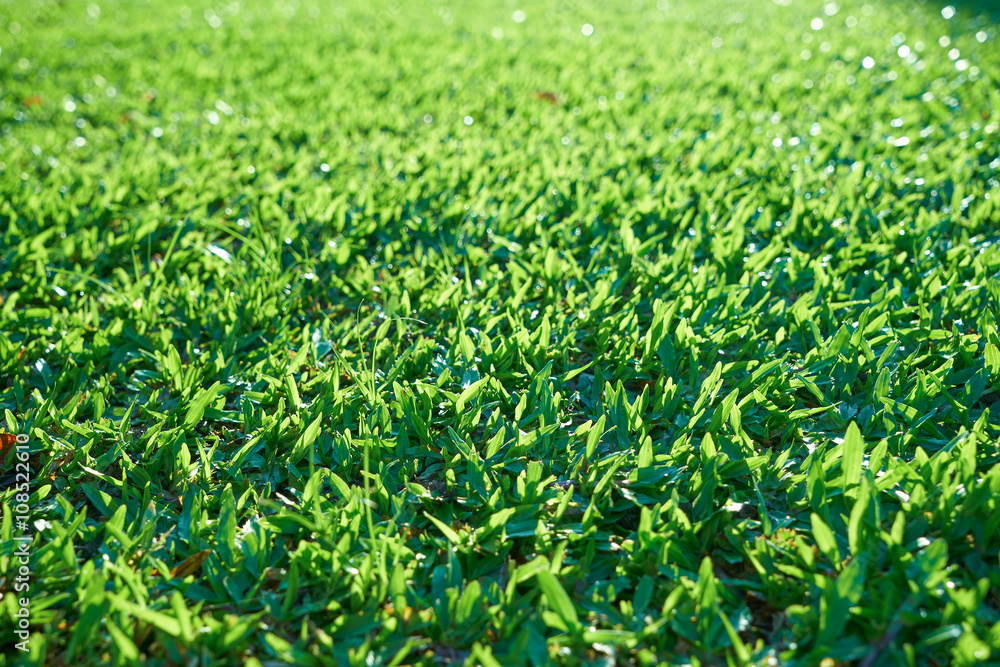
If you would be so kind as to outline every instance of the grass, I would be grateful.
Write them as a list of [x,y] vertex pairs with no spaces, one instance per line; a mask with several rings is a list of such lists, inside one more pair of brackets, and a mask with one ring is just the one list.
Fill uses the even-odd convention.
[[333,5],[305,0],[238,3],[7,0],[0,5],[0,400],[7,432],[30,435],[30,652],[14,650],[16,493],[12,454],[1,473],[0,665],[446,665],[975,665],[1000,663],[1000,251],[1000,54],[995,13],[984,3],[805,2],[639,1],[612,8],[589,2]]

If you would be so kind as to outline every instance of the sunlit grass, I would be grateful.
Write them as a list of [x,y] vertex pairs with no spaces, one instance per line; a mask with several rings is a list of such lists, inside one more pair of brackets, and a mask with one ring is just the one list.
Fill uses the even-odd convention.
[[330,5],[318,2],[93,2],[0,3],[0,398],[8,432],[31,434],[31,654],[15,651],[14,467],[4,469],[0,529],[0,664],[572,665],[977,665],[1000,660],[1000,333],[998,16],[983,3],[661,1],[620,3]]

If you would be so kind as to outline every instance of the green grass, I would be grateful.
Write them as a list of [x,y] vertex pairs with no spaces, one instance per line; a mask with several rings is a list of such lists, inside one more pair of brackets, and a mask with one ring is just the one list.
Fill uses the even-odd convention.
[[0,664],[297,665],[879,665],[1000,665],[1000,205],[1000,55],[996,15],[985,3],[855,2],[682,0],[597,3],[332,5],[311,0],[233,3],[6,0],[0,7],[0,401],[8,432],[31,435],[30,654],[15,651],[14,461],[4,463],[0,486]]

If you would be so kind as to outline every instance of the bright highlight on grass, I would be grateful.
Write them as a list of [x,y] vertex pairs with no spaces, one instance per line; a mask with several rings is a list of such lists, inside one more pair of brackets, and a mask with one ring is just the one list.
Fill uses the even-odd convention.
[[21,0],[0,5],[0,665],[608,665],[971,666],[1000,661],[1000,208],[1000,52],[995,8],[985,2],[643,0],[623,3],[383,3]]

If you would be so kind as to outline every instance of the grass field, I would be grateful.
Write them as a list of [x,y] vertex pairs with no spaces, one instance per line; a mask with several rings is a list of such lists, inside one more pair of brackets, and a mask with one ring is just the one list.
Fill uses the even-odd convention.
[[28,450],[7,437],[0,480],[0,665],[666,665],[923,666],[1000,664],[1000,150],[1000,12],[981,2],[641,0],[622,2],[332,4],[315,0],[229,2],[3,0],[0,4],[0,407],[8,434],[28,435]]

